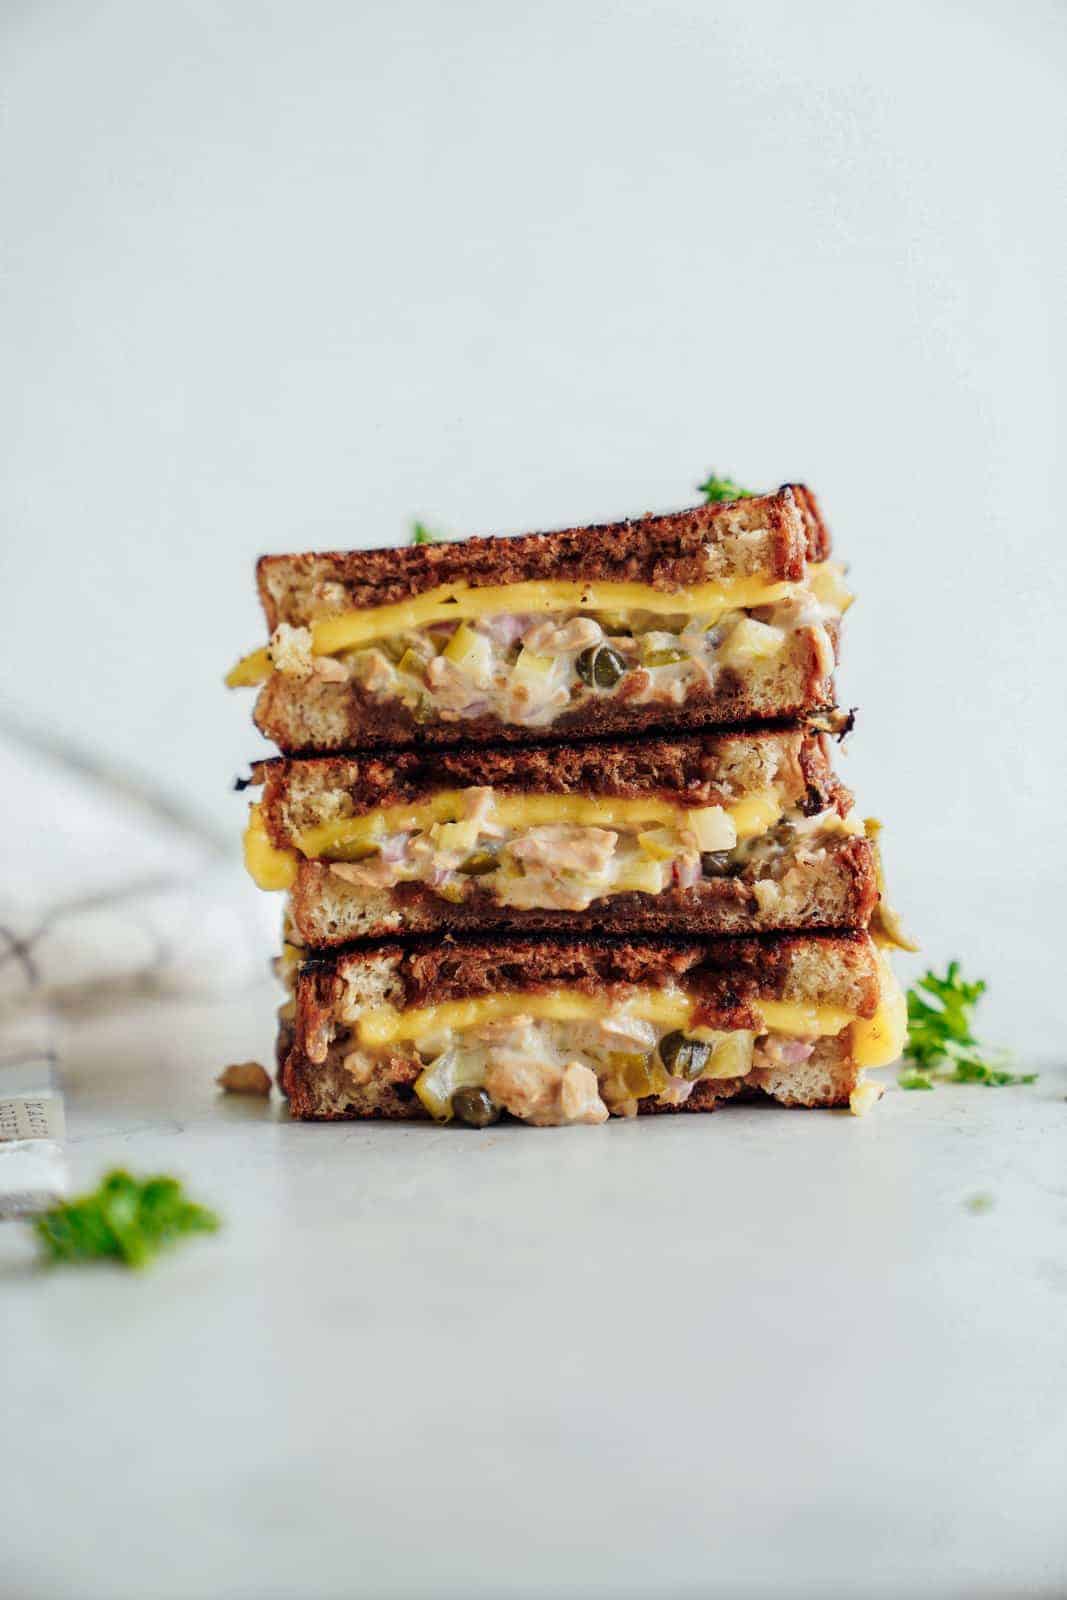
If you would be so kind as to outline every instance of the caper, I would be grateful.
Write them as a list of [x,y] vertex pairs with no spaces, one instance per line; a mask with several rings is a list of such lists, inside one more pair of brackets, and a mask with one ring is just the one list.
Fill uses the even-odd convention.
[[475,851],[461,863],[458,870],[465,874],[473,876],[481,876],[495,871],[499,865],[499,860],[496,854],[489,850],[482,849]]
[[452,1113],[455,1118],[471,1127],[484,1128],[497,1120],[499,1114],[488,1092],[482,1087],[467,1086],[457,1089],[453,1094],[451,1100]]
[[670,1075],[692,1081],[700,1077],[709,1060],[710,1046],[706,1042],[689,1038],[678,1030],[665,1036],[659,1043],[659,1055]]
[[611,688],[626,674],[627,666],[622,656],[610,646],[601,644],[583,650],[576,658],[575,666],[579,676],[588,686],[595,688]]
[[731,859],[732,853],[729,849],[718,851],[706,851],[701,854],[701,863],[704,876],[715,878],[727,877],[733,875],[735,863]]

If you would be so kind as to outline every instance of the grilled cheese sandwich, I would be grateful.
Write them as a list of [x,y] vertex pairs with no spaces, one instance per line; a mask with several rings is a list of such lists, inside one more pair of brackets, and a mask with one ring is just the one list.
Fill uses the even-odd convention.
[[628,732],[675,722],[681,706],[696,726],[792,714],[829,705],[838,624],[851,599],[840,567],[828,559],[829,539],[808,492],[796,486],[729,507],[713,506],[611,526],[392,552],[375,551],[263,558],[258,572],[271,641],[239,662],[226,679],[234,687],[262,685],[255,715],[260,729],[283,749],[297,754],[345,749]]
[[[418,953],[389,946],[314,960],[298,976],[295,1037],[284,1078],[299,1114],[312,1116],[419,1115],[484,1124],[503,1112],[534,1123],[598,1122],[647,1110],[708,1109],[743,1092],[761,1092],[788,1104],[846,1104],[862,1085],[864,1069],[888,1064],[903,1047],[906,1018],[903,996],[884,959],[867,938],[782,938],[766,946],[738,939],[677,946],[636,941],[513,945],[506,954],[480,942]],[[865,1108],[869,1096],[860,1093],[855,1108]]]
[[458,752],[430,760],[413,754],[363,761],[353,758],[263,764],[258,770],[265,794],[251,809],[245,842],[246,864],[261,888],[292,891],[297,930],[309,945],[330,945],[381,933],[480,926],[556,927],[580,915],[618,931],[674,925],[726,932],[751,927],[864,926],[876,901],[873,859],[846,792],[831,775],[825,740],[796,730],[752,735],[701,736],[631,745],[562,746],[553,751]]

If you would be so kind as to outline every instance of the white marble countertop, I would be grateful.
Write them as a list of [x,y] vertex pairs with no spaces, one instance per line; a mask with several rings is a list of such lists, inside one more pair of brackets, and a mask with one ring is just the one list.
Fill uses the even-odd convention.
[[261,988],[226,1006],[161,1002],[70,1026],[66,1060],[71,1153],[78,1186],[115,1164],[177,1172],[226,1218],[218,1238],[194,1241],[143,1277],[112,1269],[40,1273],[21,1225],[0,1228],[5,1352],[3,1459],[6,1592],[37,1597],[520,1595],[1061,1595],[1067,1588],[1063,1466],[1067,1456],[1067,1074],[1047,1064],[1033,1089],[891,1093],[867,1119],[763,1109],[562,1131],[293,1125],[278,1106],[219,1099],[211,1082],[221,1063],[267,1049],[272,994]]

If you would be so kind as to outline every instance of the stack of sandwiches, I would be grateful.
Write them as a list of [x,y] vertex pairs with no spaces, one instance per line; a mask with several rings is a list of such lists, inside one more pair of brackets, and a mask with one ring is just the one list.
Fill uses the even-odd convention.
[[842,614],[851,601],[814,496],[802,486],[608,526],[397,549],[262,557],[257,571],[270,642],[237,665],[228,682],[259,687],[254,721],[282,755],[255,764],[245,860],[259,886],[288,893],[281,972],[291,987],[279,1031],[280,1082],[300,1118],[421,1118],[482,1128],[506,1115],[536,1125],[591,1123],[648,1112],[709,1110],[739,1097],[863,1110],[881,1091],[863,1072],[894,1060],[904,1044],[904,1004],[883,949],[891,941],[876,844],[831,768],[829,732],[840,727],[833,682]]

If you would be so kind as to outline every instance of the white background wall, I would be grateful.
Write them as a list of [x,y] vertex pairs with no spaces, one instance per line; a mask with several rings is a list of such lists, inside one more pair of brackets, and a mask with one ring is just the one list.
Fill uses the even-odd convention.
[[990,1019],[1029,1050],[1059,1049],[1058,925],[1040,920],[1067,888],[1063,753],[1067,579],[1057,454],[1064,418],[1067,149],[1067,11],[1062,4],[604,3],[206,3],[8,3],[0,12],[3,235],[0,398],[4,709],[166,787],[207,822],[237,836],[243,807],[226,790],[233,771],[260,748],[246,696],[225,696],[220,677],[232,658],[261,639],[251,568],[259,551],[400,541],[413,514],[458,532],[521,530],[679,506],[712,465],[758,487],[801,476],[817,487],[862,598],[849,618],[841,697],[863,715],[844,769],[864,808],[886,818],[896,896],[938,960],[955,951],[994,982]]

